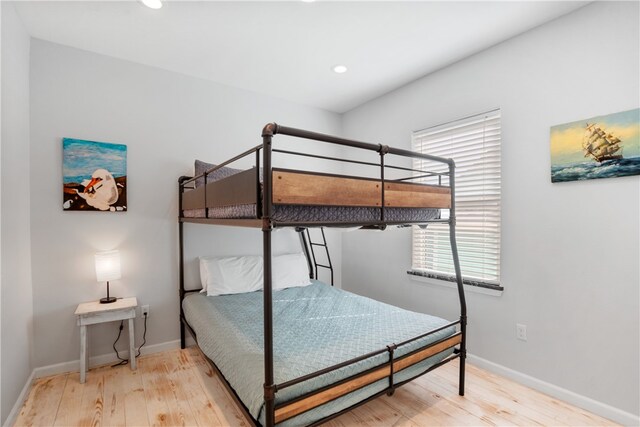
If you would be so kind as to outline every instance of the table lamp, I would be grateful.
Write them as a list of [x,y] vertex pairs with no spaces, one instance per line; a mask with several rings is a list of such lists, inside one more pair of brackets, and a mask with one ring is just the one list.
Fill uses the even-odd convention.
[[95,254],[95,265],[97,282],[107,282],[107,296],[100,299],[100,303],[112,303],[116,301],[116,297],[110,297],[109,292],[109,281],[113,280],[117,280],[121,278],[120,255],[119,250],[108,251],[100,252]]

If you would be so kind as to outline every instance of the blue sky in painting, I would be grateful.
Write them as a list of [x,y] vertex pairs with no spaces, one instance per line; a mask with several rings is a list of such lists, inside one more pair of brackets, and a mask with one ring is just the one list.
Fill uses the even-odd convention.
[[89,179],[95,170],[102,168],[108,170],[115,177],[119,177],[126,176],[126,160],[127,146],[122,144],[115,144],[82,140],[67,138],[63,138],[63,183],[79,183],[85,179]]

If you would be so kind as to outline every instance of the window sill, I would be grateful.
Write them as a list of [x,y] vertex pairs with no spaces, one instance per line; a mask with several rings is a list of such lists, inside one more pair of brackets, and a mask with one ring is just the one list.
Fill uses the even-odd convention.
[[[422,276],[408,271],[407,274],[411,280],[432,285],[444,287],[457,290],[457,284],[451,281]],[[498,289],[494,289],[483,287],[466,284],[465,283],[464,288],[465,293],[475,293],[500,297],[503,292],[502,288]]]

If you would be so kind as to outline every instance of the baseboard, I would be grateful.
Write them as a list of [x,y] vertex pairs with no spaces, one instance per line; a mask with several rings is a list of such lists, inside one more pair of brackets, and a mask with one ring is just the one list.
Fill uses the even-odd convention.
[[[79,371],[80,363],[80,359],[70,361],[57,364],[40,367],[34,369],[35,379],[52,375],[76,371]],[[180,348],[180,340],[175,340],[162,343],[145,346],[141,349],[141,356],[179,348]],[[119,362],[114,352],[90,357],[89,362],[89,368],[106,364]],[[121,357],[128,358],[129,354],[127,349],[120,352]]]
[[14,425],[18,414],[21,409],[24,402],[31,388],[32,383],[34,379],[35,370],[32,371],[25,384],[14,405],[11,411],[7,417],[2,427],[9,427]]
[[486,370],[502,376],[541,392],[545,394],[571,404],[618,423],[628,426],[636,426],[640,425],[640,416],[630,413],[595,400],[544,381],[474,355],[468,354],[467,358],[470,363]]

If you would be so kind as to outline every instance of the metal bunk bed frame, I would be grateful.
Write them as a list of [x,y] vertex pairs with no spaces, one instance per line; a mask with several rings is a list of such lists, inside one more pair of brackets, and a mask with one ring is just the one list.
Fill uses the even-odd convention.
[[[349,390],[349,383],[363,378],[367,381],[361,387],[386,377],[390,380],[387,388],[347,408],[315,422],[311,425],[318,425],[384,394],[391,395],[397,387],[457,358],[459,359],[459,395],[464,396],[465,373],[467,311],[462,278],[455,235],[456,218],[455,209],[455,165],[454,160],[391,147],[380,144],[373,144],[269,123],[263,128],[262,135],[263,143],[195,177],[179,177],[179,203],[180,311],[181,349],[186,345],[185,326],[197,342],[196,335],[184,316],[182,301],[186,294],[200,290],[185,290],[184,277],[184,241],[183,224],[187,222],[237,226],[260,227],[263,234],[264,283],[263,288],[264,330],[264,397],[265,425],[269,427],[321,405],[304,407],[305,401],[312,400],[316,395],[329,393],[330,397],[321,404],[344,396],[347,392],[331,397],[331,390],[342,385]],[[421,159],[448,164],[448,173],[426,172],[426,176],[437,176],[440,185],[442,175],[448,176],[450,192],[450,214],[447,220],[436,219],[420,223],[440,222],[449,224],[450,243],[455,270],[460,309],[460,319],[416,337],[279,384],[274,383],[274,375],[272,291],[272,230],[276,227],[293,227],[300,228],[327,226],[356,226],[366,228],[384,229],[389,225],[403,225],[407,222],[385,221],[385,167],[415,172],[415,169],[385,165],[386,154]],[[380,167],[381,193],[380,220],[354,223],[337,222],[282,222],[273,219],[272,182],[272,152],[277,152]],[[183,197],[185,185],[203,176],[206,185],[209,174],[227,165],[255,152],[256,171],[260,171],[260,158],[262,153],[263,173],[263,188],[262,205],[258,202],[256,207],[257,219],[220,219],[183,217]],[[284,135],[377,152],[380,156],[379,164],[280,150],[272,148],[272,139],[277,134]],[[277,391],[386,352],[390,355],[388,362],[292,400],[275,405],[275,396]],[[419,374],[399,383],[394,383],[394,373],[422,360],[455,345],[459,345],[451,355]],[[451,336],[429,344],[401,357],[394,358],[394,350],[398,347],[456,325],[461,329]],[[253,424],[261,425],[250,413],[235,391],[213,361],[204,355],[209,363],[219,376],[247,419]],[[259,201],[260,184],[258,176],[256,185]]]

